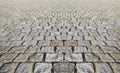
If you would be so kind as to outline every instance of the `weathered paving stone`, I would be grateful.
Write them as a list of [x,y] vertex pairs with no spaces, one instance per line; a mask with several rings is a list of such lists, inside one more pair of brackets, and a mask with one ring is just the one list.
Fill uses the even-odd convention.
[[42,46],[41,51],[41,52],[50,53],[54,53],[54,47],[47,46]]
[[59,40],[52,40],[51,42],[50,40],[50,45],[53,46],[63,46],[63,41]]
[[56,50],[56,53],[72,53],[72,48],[69,46],[58,46]]
[[95,53],[103,53],[103,51],[97,46],[87,46],[88,50],[88,52]]
[[92,63],[78,63],[76,64],[77,72],[78,73],[94,73],[94,67]]
[[23,45],[36,45],[37,43],[37,41],[33,40],[35,41],[31,40],[30,41],[26,40],[28,41],[24,41]]
[[3,64],[4,63],[0,63],[0,68]]
[[45,61],[48,62],[63,62],[63,54],[47,54],[46,57]]
[[59,40],[72,40],[72,36],[64,35],[59,35],[61,36],[56,36],[56,39]]
[[20,54],[15,58],[14,62],[26,62],[27,61],[29,56],[31,55],[29,54]]
[[12,60],[18,55],[15,53],[4,53],[0,58],[0,62],[12,62]]
[[88,62],[99,62],[100,60],[99,56],[97,54],[93,53],[85,53],[85,60]]
[[111,66],[114,72],[115,73],[119,73],[120,71],[120,63],[110,63]]
[[33,53],[32,56],[31,54],[28,60],[28,61],[33,62],[39,62],[43,61],[43,54],[41,53]]
[[21,63],[17,68],[15,72],[16,73],[32,73],[32,71],[33,63]]
[[82,54],[66,54],[65,57],[65,62],[83,62]]
[[24,52],[27,48],[27,46],[14,46],[14,48],[13,46],[9,52],[21,53],[25,53]]
[[20,46],[23,42],[24,41],[12,41],[11,46]]
[[35,53],[40,52],[40,50],[41,46],[30,46],[26,51],[25,49],[25,53]]
[[90,44],[90,42],[88,41],[83,40],[85,41],[78,41],[78,45],[83,46],[91,45]]
[[107,63],[95,63],[96,69],[96,73],[113,73],[112,69],[110,67]]
[[11,42],[12,41],[0,41],[0,46],[10,46]]
[[38,42],[38,45],[43,46],[50,46],[50,41],[48,40],[45,41],[44,39],[44,41],[42,40]]
[[108,54],[98,54],[98,55],[100,58],[102,62],[115,62],[113,58]]
[[91,41],[92,43],[92,45],[106,45],[104,41],[96,40],[98,41]]
[[18,65],[17,63],[6,63],[8,64],[4,64],[0,70],[0,73],[14,73],[16,68]]
[[85,47],[87,46],[76,46],[78,47],[74,47],[74,51],[75,53],[88,52],[87,48]]
[[5,46],[0,46],[0,53],[7,53],[10,48]]
[[113,46],[100,46],[100,47],[104,52],[105,53],[109,53],[116,52],[120,52]]
[[120,62],[120,53],[111,53],[111,56],[118,62]]
[[72,63],[55,63],[54,66],[54,73],[74,73],[74,69],[75,70],[74,68],[76,66]]
[[78,45],[77,41],[73,40],[66,40],[68,41],[64,41],[64,45],[67,46],[77,46]]
[[51,73],[52,65],[51,63],[36,63],[34,69],[34,73]]

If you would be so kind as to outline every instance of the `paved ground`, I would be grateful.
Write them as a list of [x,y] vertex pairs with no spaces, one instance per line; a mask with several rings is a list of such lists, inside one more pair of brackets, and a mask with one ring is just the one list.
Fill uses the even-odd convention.
[[9,0],[5,2],[4,0],[0,0],[0,56],[0,73],[120,73],[120,7],[119,0],[106,0],[102,1],[96,0],[91,1],[91,0],[86,1],[88,0],[83,1],[79,0],[70,0],[62,1],[64,0],[57,1],[53,0],[53,1],[41,1],[36,0],[36,2],[32,1],[33,0],[27,1],[28,0],[21,1],[23,0],[17,1]]

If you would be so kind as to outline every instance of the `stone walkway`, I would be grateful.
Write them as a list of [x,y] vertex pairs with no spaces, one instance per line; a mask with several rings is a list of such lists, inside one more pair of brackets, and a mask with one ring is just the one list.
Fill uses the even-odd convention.
[[[36,12],[36,18],[32,19],[28,19],[24,18],[21,21],[21,19],[11,22],[1,22],[0,25],[0,73],[120,73],[120,22],[113,14],[113,17],[105,17],[105,15],[99,15],[106,12],[95,11],[91,12],[86,10],[76,10],[78,9],[69,11],[61,10],[54,10],[47,13],[40,13],[44,15],[42,16],[43,15],[37,17]],[[93,15],[97,17],[94,19]],[[104,16],[102,17],[99,16]]]

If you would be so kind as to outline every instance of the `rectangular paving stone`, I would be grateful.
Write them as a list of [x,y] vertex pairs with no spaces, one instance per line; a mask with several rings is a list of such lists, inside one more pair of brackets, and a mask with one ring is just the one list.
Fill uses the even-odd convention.
[[93,41],[91,41],[92,45],[106,45],[104,41],[97,40],[95,41],[91,40]]
[[12,62],[12,60],[18,55],[15,53],[4,53],[0,58],[0,62]]
[[47,54],[45,60],[47,62],[63,62],[63,54]]
[[72,48],[69,46],[57,46],[56,53],[71,53],[72,52]]
[[13,46],[9,52],[21,53],[25,53],[24,52],[27,48],[29,46],[14,46],[14,48]]
[[18,64],[19,63],[7,63],[5,64],[4,64],[0,70],[0,73],[14,73],[16,68],[17,68]]
[[7,53],[10,48],[11,47],[4,46],[0,46],[0,53]]
[[53,73],[51,72],[52,66],[52,64],[50,63],[36,63],[34,69],[34,73]]
[[78,42],[74,40],[66,40],[68,41],[64,41],[64,45],[67,46],[77,46],[78,44]]
[[76,65],[77,73],[94,73],[94,67],[92,63],[77,63]]
[[103,51],[97,46],[87,46],[88,50],[88,52],[95,53],[103,53]]
[[35,53],[40,52],[40,50],[41,46],[30,46],[29,48],[25,50],[25,53]]
[[85,53],[85,60],[88,62],[99,62],[100,60],[99,56],[97,54],[93,53]]
[[42,62],[43,60],[43,54],[41,53],[33,53],[33,54],[29,56],[28,61],[31,62]]
[[38,45],[43,46],[50,46],[50,41],[49,40],[47,41],[43,40],[45,41],[42,40],[38,42]]
[[47,46],[42,46],[41,51],[41,52],[50,53],[54,53],[54,47]]
[[115,73],[119,73],[120,71],[120,63],[110,63],[111,66],[114,72]]
[[17,68],[15,72],[16,73],[32,73],[33,63],[21,63]]
[[75,53],[88,52],[87,48],[85,47],[87,46],[76,46],[78,47],[74,47],[74,51]]
[[14,62],[26,62],[27,61],[29,56],[31,55],[29,54],[20,54],[15,58]]
[[117,61],[115,62],[120,62],[120,53],[111,53],[111,56]]
[[81,46],[85,46],[90,45],[90,42],[88,41],[78,41],[78,45]]
[[21,41],[12,41],[11,46],[19,46],[23,43],[22,39]]
[[11,42],[12,41],[0,41],[0,46],[10,46]]
[[52,40],[51,42],[50,40],[50,45],[53,46],[63,46],[63,41],[59,40]]
[[72,36],[64,35],[59,35],[61,36],[56,36],[56,39],[59,40],[72,40]]
[[74,69],[75,71],[74,67],[75,67],[74,63],[55,63],[54,66],[54,73],[74,73]]
[[65,62],[83,62],[82,54],[66,54],[65,57]]
[[30,41],[26,40],[28,41],[24,41],[23,45],[36,45],[37,43],[37,41],[33,40],[35,41],[31,40]]
[[113,73],[112,69],[110,67],[107,63],[95,63],[96,71],[96,73]]

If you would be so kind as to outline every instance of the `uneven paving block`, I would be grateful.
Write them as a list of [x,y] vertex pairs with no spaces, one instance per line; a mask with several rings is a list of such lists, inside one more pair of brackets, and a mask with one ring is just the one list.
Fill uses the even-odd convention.
[[12,62],[12,60],[18,55],[15,53],[4,53],[0,58],[0,62]]
[[63,62],[63,54],[47,54],[45,60],[47,62]]
[[91,41],[92,43],[92,45],[105,45],[105,42],[100,40],[95,40],[97,41]]
[[14,73],[16,68],[17,68],[18,64],[19,63],[6,63],[8,64],[4,64],[0,70],[0,73]]
[[11,46],[20,46],[23,42],[24,41],[12,41]]
[[97,54],[100,58],[102,62],[115,62],[113,58],[108,54]]
[[21,63],[17,68],[15,72],[16,73],[32,73],[33,63]]
[[72,52],[72,48],[69,46],[57,46],[56,53],[71,53]]
[[100,46],[100,47],[105,53],[109,53],[120,52],[113,46]]
[[78,45],[83,46],[91,45],[90,44],[90,42],[88,41],[78,41]]
[[86,46],[76,46],[78,47],[74,47],[74,51],[75,53],[88,52]]
[[118,46],[118,44],[114,41],[104,41],[108,44],[106,45],[114,46]]
[[3,64],[4,63],[0,63],[0,69],[1,67]]
[[44,40],[44,36],[36,36],[32,39],[37,40]]
[[27,61],[29,56],[31,55],[29,54],[20,54],[15,58],[14,62],[26,62]]
[[88,62],[99,62],[100,60],[99,56],[97,54],[93,53],[85,53],[85,60]]
[[45,36],[45,40],[55,40],[55,36]]
[[55,63],[54,66],[54,73],[74,73],[74,69],[75,71],[74,66],[76,66],[72,63]]
[[7,51],[11,48],[4,46],[0,46],[0,53],[4,53],[9,52]]
[[74,40],[66,40],[68,41],[64,41],[64,45],[67,46],[77,46],[78,44],[78,42]]
[[113,73],[112,69],[110,67],[107,63],[95,63],[96,69],[96,73]]
[[95,53],[103,53],[103,51],[97,46],[87,46],[88,50],[88,52]]
[[73,39],[74,40],[84,41],[83,40],[83,36],[79,35],[81,36],[74,35],[72,36],[74,36]]
[[120,62],[120,53],[111,53],[111,56],[118,62]]
[[33,40],[35,41],[31,40],[30,41],[26,40],[28,41],[24,41],[23,45],[36,45],[37,43],[37,41]]
[[54,53],[54,47],[47,46],[42,46],[41,51],[41,52],[50,53]]
[[40,50],[41,46],[31,46],[24,52],[27,53],[35,53],[40,52]]
[[34,73],[51,73],[52,65],[51,63],[36,63],[34,69]]
[[14,46],[14,48],[13,46],[9,52],[21,53],[25,53],[24,52],[27,48],[27,46]]
[[76,64],[77,72],[78,73],[94,73],[94,67],[92,63],[78,63]]
[[48,40],[49,41],[42,40],[38,42],[38,45],[43,46],[50,46],[50,41]]
[[72,40],[72,36],[64,35],[59,35],[61,36],[56,36],[56,39],[59,40]]
[[83,62],[82,54],[66,54],[65,57],[65,62]]
[[39,62],[43,61],[43,54],[41,53],[33,53],[32,56],[31,54],[28,60],[28,61],[33,62]]
[[63,46],[63,41],[59,40],[52,40],[51,42],[50,40],[50,45],[53,46]]
[[110,63],[111,66],[114,72],[115,73],[120,73],[120,63]]
[[11,42],[12,41],[0,41],[0,46],[10,46]]

